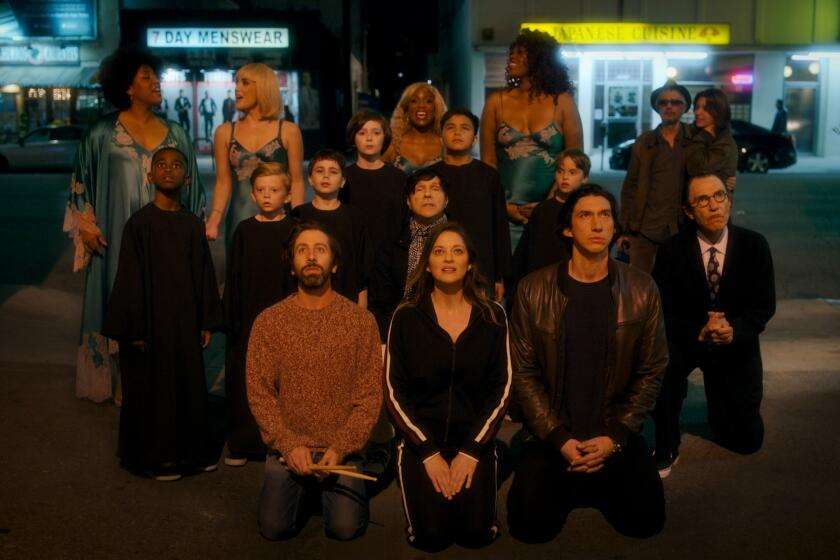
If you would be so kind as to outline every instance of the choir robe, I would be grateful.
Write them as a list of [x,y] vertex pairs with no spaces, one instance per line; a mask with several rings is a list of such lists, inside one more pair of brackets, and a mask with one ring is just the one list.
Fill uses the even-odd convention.
[[[142,471],[179,471],[206,466],[217,462],[220,449],[213,449],[200,332],[216,330],[223,326],[223,315],[212,261],[202,220],[186,210],[165,211],[150,203],[131,216],[124,227],[116,277],[103,328],[103,335],[118,341],[123,395],[119,432],[119,455],[126,468]],[[134,345],[133,341],[144,341],[147,346],[143,351]]]

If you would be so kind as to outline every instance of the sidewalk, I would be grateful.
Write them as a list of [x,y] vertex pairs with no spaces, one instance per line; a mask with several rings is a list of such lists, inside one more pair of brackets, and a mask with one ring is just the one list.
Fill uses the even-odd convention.
[[[0,437],[6,450],[0,455],[0,558],[46,558],[399,558],[412,559],[428,557],[403,543],[404,522],[398,488],[393,483],[372,500],[371,525],[365,537],[347,544],[325,540],[320,518],[313,518],[297,539],[273,544],[258,536],[256,511],[263,466],[255,462],[237,470],[221,465],[218,472],[191,477],[170,485],[135,477],[120,469],[114,456],[119,409],[78,400],[73,396],[76,339],[81,307],[79,277],[56,272],[39,287],[22,287],[0,306],[0,370],[2,374]],[[443,558],[645,558],[756,558],[825,557],[834,555],[840,485],[835,481],[840,462],[836,433],[840,420],[840,304],[818,300],[783,300],[762,341],[766,372],[763,411],[767,428],[766,444],[759,454],[741,458],[707,441],[701,375],[693,374],[684,419],[687,432],[679,464],[666,482],[668,520],[663,534],[650,540],[635,540],[618,536],[595,510],[574,511],[560,537],[546,546],[521,545],[505,534],[493,546],[478,552],[454,547],[436,556]],[[499,516],[504,531],[509,477],[499,493]],[[507,444],[518,426],[506,424],[501,439]],[[61,261],[54,270],[67,270]]]

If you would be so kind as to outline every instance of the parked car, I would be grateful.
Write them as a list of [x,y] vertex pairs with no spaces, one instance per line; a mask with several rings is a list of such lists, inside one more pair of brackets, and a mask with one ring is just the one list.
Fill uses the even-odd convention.
[[[739,161],[738,168],[739,172],[760,173],[765,173],[770,169],[776,169],[788,167],[796,163],[797,157],[794,138],[789,134],[774,133],[767,129],[742,120],[731,120],[732,133],[739,150]],[[617,170],[627,170],[629,165],[632,147],[636,140],[628,140],[614,147],[610,159],[610,168]]]
[[81,127],[61,125],[39,128],[30,132],[18,142],[0,145],[0,172],[31,171],[73,171],[75,155],[84,131]]

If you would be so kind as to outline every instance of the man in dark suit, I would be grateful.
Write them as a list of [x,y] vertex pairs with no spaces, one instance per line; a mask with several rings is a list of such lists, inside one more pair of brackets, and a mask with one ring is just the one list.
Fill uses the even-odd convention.
[[721,445],[738,453],[749,454],[758,451],[763,442],[764,428],[759,409],[762,397],[762,364],[758,337],[775,311],[774,273],[769,247],[764,237],[757,233],[729,223],[732,200],[720,178],[711,175],[692,178],[687,186],[684,210],[691,222],[679,233],[664,243],[659,249],[653,273],[660,290],[665,318],[670,358],[662,389],[653,416],[656,432],[656,461],[662,478],[668,476],[679,455],[679,415],[687,390],[687,376],[698,366],[703,372],[709,422]]

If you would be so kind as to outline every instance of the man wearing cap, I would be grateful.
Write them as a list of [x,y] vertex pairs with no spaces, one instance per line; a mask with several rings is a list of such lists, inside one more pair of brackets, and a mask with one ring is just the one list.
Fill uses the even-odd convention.
[[622,187],[620,221],[625,234],[619,240],[619,246],[623,247],[629,244],[630,264],[648,273],[652,270],[658,246],[665,240],[677,233],[682,220],[682,195],[686,178],[685,167],[685,147],[692,134],[691,128],[679,120],[691,106],[691,95],[687,89],[673,81],[668,81],[665,85],[653,91],[649,100],[653,108],[660,116],[663,122],[654,129],[641,134],[633,146],[629,168]]

